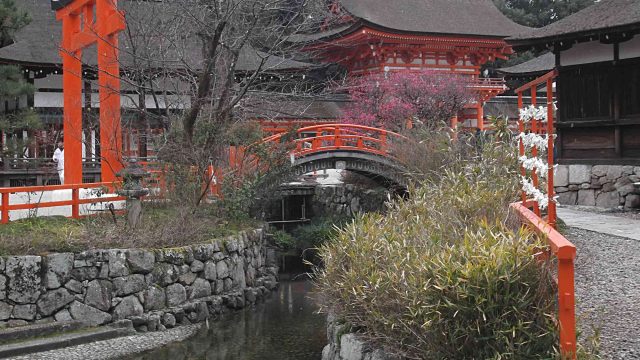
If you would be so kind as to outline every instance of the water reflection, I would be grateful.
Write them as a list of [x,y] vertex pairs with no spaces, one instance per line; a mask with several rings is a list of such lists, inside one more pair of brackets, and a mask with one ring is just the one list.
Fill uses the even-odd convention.
[[315,313],[317,308],[312,291],[312,285],[309,281],[281,282],[280,289],[262,304],[257,305],[256,308],[226,315],[222,320],[210,322],[210,330],[203,329],[197,335],[185,342],[170,345],[134,358],[138,360],[193,360],[198,359],[219,360],[317,360],[321,358],[322,349],[326,342],[325,317]]

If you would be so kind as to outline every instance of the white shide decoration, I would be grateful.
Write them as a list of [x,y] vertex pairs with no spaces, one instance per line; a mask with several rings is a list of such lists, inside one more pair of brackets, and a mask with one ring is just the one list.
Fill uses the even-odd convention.
[[[523,168],[529,171],[535,172],[540,178],[545,179],[547,178],[549,167],[548,163],[544,160],[550,138],[548,134],[544,136],[531,132],[527,133],[521,133],[515,138],[522,142],[523,146],[529,150],[536,148],[539,152],[537,156],[531,157],[524,155],[519,157],[518,159]],[[541,210],[547,208],[549,204],[549,195],[534,186],[533,182],[527,177],[521,176],[522,190],[536,201]],[[547,122],[547,108],[543,106],[536,107],[532,105],[520,110],[520,119],[525,123],[535,120],[542,122]],[[554,133],[551,138],[556,139]]]

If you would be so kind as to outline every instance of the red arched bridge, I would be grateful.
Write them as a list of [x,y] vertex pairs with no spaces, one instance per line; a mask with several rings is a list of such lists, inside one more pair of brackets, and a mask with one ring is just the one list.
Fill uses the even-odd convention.
[[378,128],[349,124],[325,124],[300,128],[296,130],[295,134],[285,133],[273,135],[264,139],[262,143],[285,143],[292,140],[293,146],[291,153],[295,175],[300,175],[320,170],[333,169],[347,170],[364,175],[387,186],[406,187],[405,169],[394,153],[394,144],[409,141],[400,134]]

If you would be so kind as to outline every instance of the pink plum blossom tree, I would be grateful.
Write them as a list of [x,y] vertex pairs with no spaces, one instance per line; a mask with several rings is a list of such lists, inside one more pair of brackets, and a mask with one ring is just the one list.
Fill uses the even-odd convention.
[[438,73],[433,71],[421,71],[419,72],[393,72],[381,74],[375,74],[351,79],[348,84],[348,89],[352,100],[344,112],[345,121],[352,123],[371,126],[377,126],[398,131],[404,129],[409,120],[416,126],[422,126],[433,127],[448,121],[462,110],[466,104],[474,102],[475,98],[473,91],[468,86],[468,81],[464,76],[458,75]]

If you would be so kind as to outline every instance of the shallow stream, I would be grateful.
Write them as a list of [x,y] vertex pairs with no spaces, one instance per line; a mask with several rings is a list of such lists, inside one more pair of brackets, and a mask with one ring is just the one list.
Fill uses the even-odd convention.
[[312,291],[313,285],[308,281],[281,281],[279,290],[275,292],[262,303],[239,312],[226,314],[221,320],[209,322],[209,330],[204,326],[197,335],[186,341],[169,345],[133,358],[138,360],[319,360],[326,341],[326,331],[325,316],[316,312],[318,308]]

